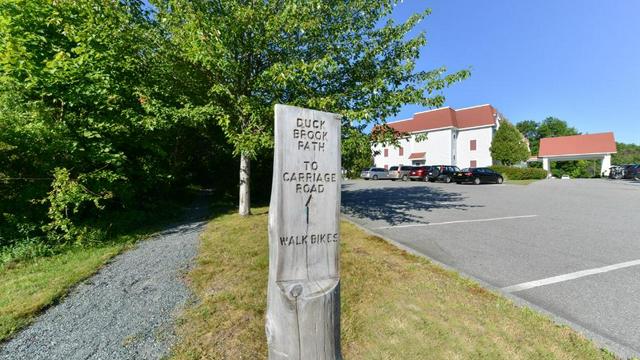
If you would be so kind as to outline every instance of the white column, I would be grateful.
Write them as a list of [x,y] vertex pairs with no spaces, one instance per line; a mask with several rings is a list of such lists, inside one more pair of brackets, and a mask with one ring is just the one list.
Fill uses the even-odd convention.
[[542,158],[543,165],[543,169],[550,173],[550,162],[549,158]]
[[606,176],[610,175],[609,174],[609,170],[611,166],[611,155],[609,154],[607,155],[605,155],[602,160],[601,171],[601,175]]

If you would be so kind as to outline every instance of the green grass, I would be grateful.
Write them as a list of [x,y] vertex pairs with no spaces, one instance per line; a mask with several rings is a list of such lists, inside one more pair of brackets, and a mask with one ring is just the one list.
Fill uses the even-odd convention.
[[509,184],[522,185],[528,185],[535,182],[542,181],[537,179],[519,180],[507,180],[509,179],[505,180],[505,183]]
[[193,199],[192,194],[186,194],[180,202],[165,201],[161,205],[145,211],[131,211],[114,214],[100,223],[96,222],[95,228],[112,228],[110,238],[83,246],[70,246],[56,248],[53,256],[38,256],[27,260],[13,261],[0,265],[0,341],[5,340],[17,331],[28,324],[44,309],[61,300],[74,285],[92,275],[113,257],[130,247],[137,241],[158,231],[180,216],[182,206]]
[[[526,308],[518,307],[508,300],[423,259],[406,253],[376,237],[366,234],[350,223],[342,222],[341,243],[342,347],[345,359],[615,359],[612,355],[599,349],[591,342],[569,328],[557,325],[547,318]],[[187,277],[200,301],[184,312],[177,327],[179,338],[171,356],[176,359],[267,359],[267,351],[264,324],[268,264],[267,233],[267,208],[254,209],[254,215],[246,218],[233,214],[222,215],[209,224],[202,238],[197,264]]]
[[12,268],[3,270],[0,274],[0,340],[4,340],[18,330],[31,322],[34,317],[43,309],[55,303],[67,292],[70,287],[91,275],[112,257],[116,255],[126,247],[124,243],[101,247],[73,249],[61,254],[50,257],[38,259],[16,265]]

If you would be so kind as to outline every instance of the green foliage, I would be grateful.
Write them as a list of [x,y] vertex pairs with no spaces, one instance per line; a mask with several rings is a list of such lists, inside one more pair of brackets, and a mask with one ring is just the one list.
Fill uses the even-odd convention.
[[516,124],[516,128],[529,140],[530,144],[531,153],[537,155],[539,151],[540,138],[576,135],[580,133],[573,127],[571,127],[564,121],[554,117],[548,117],[539,123],[533,120],[525,120]]
[[113,213],[145,207],[190,182],[213,176],[203,170],[226,164],[231,152],[220,129],[209,125],[212,110],[205,107],[195,109],[184,102],[185,97],[195,102],[195,94],[207,92],[192,78],[201,78],[190,65],[177,60],[160,28],[141,1],[2,0],[0,4],[0,149],[0,252],[22,251],[19,243],[40,243],[42,247],[79,242],[83,243],[104,239],[103,231],[87,225],[88,221],[99,219],[103,212]]
[[371,136],[364,132],[365,125],[363,124],[358,126],[348,123],[342,125],[342,141],[341,146],[342,164],[342,168],[347,171],[347,176],[351,178],[358,176],[361,170],[372,165],[373,160]]
[[[529,140],[532,154],[538,154],[540,139],[550,137],[567,136],[580,134],[576,128],[569,126],[567,122],[554,117],[548,117],[539,123],[532,120],[526,120],[518,123],[516,126]],[[574,178],[587,178],[600,176],[600,166],[598,161],[579,160],[581,161],[573,161],[551,162],[551,172],[554,176],[559,177],[563,175],[568,175]]]
[[542,121],[538,127],[537,133],[538,133],[537,137],[540,138],[554,137],[563,136],[576,135],[580,134],[577,129],[568,125],[567,122],[554,117],[548,117]]
[[523,180],[544,179],[547,177],[547,173],[545,170],[538,168],[522,168],[505,166],[495,165],[490,168],[502,174],[506,178],[512,180]]
[[589,178],[600,177],[601,164],[601,160],[579,160],[575,161],[551,162],[551,171],[552,175],[559,178],[564,175],[568,175],[573,178]]
[[633,144],[617,143],[617,153],[612,155],[612,163],[617,165],[630,164],[636,164],[640,163],[640,145]]
[[[156,16],[166,33],[170,34],[171,46],[183,62],[191,64],[202,76],[204,92],[186,100],[194,108],[208,107],[216,124],[223,129],[226,139],[233,147],[234,154],[256,158],[260,151],[271,148],[273,136],[273,109],[275,104],[280,103],[339,113],[347,120],[367,123],[380,122],[395,115],[404,104],[411,103],[431,107],[443,105],[443,88],[468,77],[468,70],[448,74],[444,67],[431,70],[416,70],[416,60],[426,42],[425,35],[411,33],[417,24],[427,16],[428,12],[414,14],[405,23],[397,24],[388,16],[400,0],[302,1],[293,0],[248,2],[244,1],[157,0],[152,2],[158,10]],[[345,134],[352,133],[347,127]]]
[[56,168],[54,171],[54,179],[52,185],[52,189],[46,198],[41,201],[49,204],[48,216],[51,221],[42,228],[47,233],[48,237],[58,241],[69,242],[74,240],[77,242],[83,239],[78,233],[79,229],[74,226],[72,219],[73,216],[78,214],[82,207],[87,203],[91,203],[99,210],[105,209],[100,200],[106,200],[113,197],[113,193],[109,191],[105,191],[98,193],[91,190],[85,185],[91,177],[102,173],[87,174],[83,174],[77,179],[72,179],[68,170],[63,168]]
[[501,121],[499,129],[495,133],[490,149],[493,159],[499,161],[501,164],[509,166],[521,162],[525,161],[531,156],[524,137],[509,121],[505,120]]
[[42,253],[51,246],[94,242],[104,238],[107,231],[90,225],[120,212],[144,208],[190,183],[205,183],[222,193],[238,185],[236,158],[240,154],[263,159],[253,168],[260,179],[269,178],[269,156],[273,135],[273,105],[280,102],[344,114],[345,163],[356,169],[366,160],[365,138],[357,124],[384,122],[408,102],[430,107],[442,105],[444,88],[469,76],[468,70],[448,74],[445,68],[426,71],[416,69],[416,60],[426,42],[424,35],[411,32],[428,13],[415,14],[402,24],[395,24],[388,16],[398,1],[226,1],[144,1],[0,0],[0,229],[0,252],[31,253],[19,247],[23,241],[35,253]]
[[342,1],[275,1],[255,2],[233,1],[218,2],[200,1],[155,1],[159,10],[158,17],[172,35],[173,45],[180,49],[185,58],[198,66],[210,76],[209,104],[221,110],[218,122],[223,128],[237,155],[241,153],[253,154],[259,148],[272,145],[273,104],[284,103],[339,113],[351,120],[376,121],[395,115],[403,104],[414,103],[429,107],[442,105],[443,96],[437,93],[449,85],[468,77],[468,71],[447,74],[444,68],[428,71],[417,71],[414,66],[420,50],[426,43],[425,34],[409,35],[412,30],[429,12],[414,14],[405,23],[396,24],[389,18],[383,26],[378,26],[379,22],[386,19],[398,1],[371,1],[361,0],[346,3]]

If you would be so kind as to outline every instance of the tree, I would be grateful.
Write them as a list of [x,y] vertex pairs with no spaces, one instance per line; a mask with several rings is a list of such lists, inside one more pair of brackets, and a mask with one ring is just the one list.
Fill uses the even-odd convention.
[[620,165],[625,164],[634,164],[640,163],[640,145],[632,144],[628,144],[617,142],[617,153],[612,155],[612,163]]
[[[581,134],[576,128],[569,126],[567,122],[555,117],[547,117],[542,122],[538,123],[532,120],[528,120],[520,122],[516,126],[529,140],[532,154],[538,154],[540,139],[549,137],[568,136]],[[599,169],[597,162],[580,160],[578,161],[569,161],[553,162],[551,165],[551,173],[555,176],[569,175],[573,177],[592,177],[598,175],[598,171],[593,168]]]
[[371,166],[373,162],[373,157],[371,140],[371,136],[364,132],[365,124],[359,125],[348,123],[342,125],[342,140],[341,144],[342,160],[342,167],[347,171],[347,175],[351,177],[357,176],[362,169]]
[[[132,192],[126,180],[136,175],[134,163],[144,162],[144,157],[136,157],[131,149],[139,149],[150,143],[141,140],[146,135],[139,95],[149,71],[146,62],[153,33],[140,1],[117,2],[31,1],[3,1],[0,7],[0,64],[0,142],[10,146],[0,161],[3,173],[10,179],[12,192],[1,194],[0,206],[9,206],[9,210],[0,209],[0,214],[22,215],[36,219],[47,211],[33,204],[44,198],[53,186],[57,195],[47,199],[50,222],[60,222],[61,211],[65,222],[70,223],[68,216],[91,208],[91,204],[111,199],[114,191],[124,198]],[[167,174],[159,168],[145,163],[152,172],[146,174],[151,182]],[[69,230],[69,226],[51,228]],[[153,161],[153,153],[146,158]],[[71,206],[76,211],[67,211]]]
[[428,107],[441,106],[444,100],[440,90],[469,76],[468,70],[447,74],[444,67],[426,71],[416,70],[416,60],[426,42],[424,33],[412,36],[411,31],[429,12],[415,14],[402,24],[395,24],[390,15],[399,0],[311,1],[256,1],[152,0],[158,11],[156,17],[165,27],[173,46],[180,51],[183,58],[198,67],[208,80],[207,105],[192,104],[192,106],[206,106],[212,120],[222,127],[227,139],[240,159],[239,213],[246,216],[250,213],[249,186],[251,159],[256,159],[262,150],[271,148],[273,135],[273,106],[278,103],[307,107],[342,114],[348,121],[381,122],[397,113],[402,105],[412,103]]
[[530,156],[530,152],[525,141],[525,139],[518,129],[505,119],[504,121],[501,121],[500,126],[493,139],[490,149],[493,159],[499,161],[501,164],[509,166],[513,165],[519,162],[526,161]]
[[[97,218],[103,210],[139,209],[154,203],[161,195],[165,197],[181,185],[191,180],[192,174],[204,164],[216,164],[212,156],[231,154],[219,128],[208,123],[209,115],[201,108],[194,109],[183,105],[183,99],[188,96],[190,103],[207,104],[196,95],[209,91],[201,85],[206,75],[174,55],[166,43],[168,38],[148,11],[148,6],[142,0],[98,1],[2,0],[0,4],[0,166],[0,249],[26,238],[47,239],[50,243],[75,241],[72,229],[83,221]],[[210,149],[208,157],[200,156],[202,148]]]
[[554,137],[576,135],[580,134],[577,129],[568,125],[567,122],[554,117],[548,117],[542,121],[538,127],[538,139],[550,137]]
[[539,141],[538,128],[539,124],[534,120],[526,120],[519,122],[515,125],[522,135],[526,137],[529,141],[530,145],[530,150],[532,154],[538,154],[539,145]]
[[533,120],[525,120],[516,124],[516,128],[529,140],[530,144],[531,153],[537,155],[539,151],[539,147],[540,139],[550,137],[567,136],[580,134],[574,127],[571,127],[564,121],[554,117],[546,117],[540,124]]

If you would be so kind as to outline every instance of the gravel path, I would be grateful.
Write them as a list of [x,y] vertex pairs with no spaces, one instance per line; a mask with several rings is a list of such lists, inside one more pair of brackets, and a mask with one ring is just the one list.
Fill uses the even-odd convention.
[[29,327],[14,337],[0,348],[0,359],[158,359],[166,355],[175,336],[173,332],[173,319],[191,295],[182,277],[191,264],[197,252],[198,237],[203,227],[207,213],[207,197],[201,196],[192,206],[184,223],[173,226],[151,239],[140,242],[136,248],[115,258],[94,276],[80,284],[66,297],[62,303],[47,310]]

